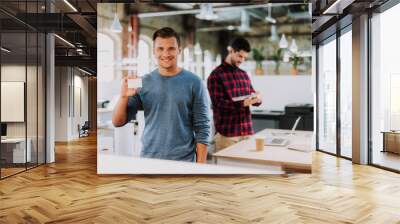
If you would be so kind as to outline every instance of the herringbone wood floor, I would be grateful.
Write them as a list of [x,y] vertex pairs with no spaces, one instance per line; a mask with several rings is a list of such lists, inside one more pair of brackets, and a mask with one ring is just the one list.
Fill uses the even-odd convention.
[[354,165],[349,161],[316,152],[313,167],[313,174],[298,174],[286,176],[131,176],[127,175],[111,176],[97,176],[96,171],[96,139],[92,137],[67,144],[57,144],[56,163],[40,167],[7,179],[0,181],[0,223],[172,223],[373,223],[400,223],[400,175],[371,167]]

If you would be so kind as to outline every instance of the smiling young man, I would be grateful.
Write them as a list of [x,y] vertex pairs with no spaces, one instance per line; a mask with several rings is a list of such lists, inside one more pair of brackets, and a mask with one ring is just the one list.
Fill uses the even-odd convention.
[[[215,137],[216,149],[218,151],[247,138],[254,133],[249,106],[259,106],[261,103],[261,95],[253,89],[251,82],[247,73],[238,67],[246,60],[250,51],[250,45],[246,39],[242,38],[237,38],[232,43],[228,49],[228,54],[220,65],[212,71],[208,79],[207,85],[210,96],[212,102],[213,116],[215,127],[217,133]],[[254,94],[255,92],[256,96],[252,98],[248,98],[242,101],[233,101],[233,98],[243,96]]]
[[154,45],[153,52],[158,64],[158,68],[143,77],[143,87],[140,89],[134,89],[128,88],[128,78],[124,78],[122,83],[120,99],[114,111],[112,122],[116,127],[124,125],[130,120],[134,118],[138,110],[143,110],[145,118],[145,126],[142,139],[143,144],[143,148],[141,152],[142,157],[205,163],[207,154],[207,146],[210,133],[207,92],[200,78],[188,71],[177,66],[177,57],[181,53],[180,40],[178,34],[171,28],[165,27],[156,31],[153,35],[153,41]]

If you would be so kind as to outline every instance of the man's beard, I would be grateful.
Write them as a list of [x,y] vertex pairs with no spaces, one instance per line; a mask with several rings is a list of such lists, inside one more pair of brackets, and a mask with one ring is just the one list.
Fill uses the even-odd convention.
[[236,61],[235,62],[232,58],[231,61],[231,65],[235,67],[240,67],[235,64],[237,64]]

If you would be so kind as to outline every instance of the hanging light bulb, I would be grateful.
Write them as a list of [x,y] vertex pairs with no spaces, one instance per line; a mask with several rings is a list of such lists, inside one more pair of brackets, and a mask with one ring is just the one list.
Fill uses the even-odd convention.
[[282,48],[287,48],[288,47],[288,43],[286,39],[285,34],[282,34],[282,36],[279,43],[279,47]]
[[292,53],[297,53],[298,49],[296,42],[296,41],[293,37],[292,42],[290,47],[290,51],[294,52]]
[[118,33],[122,32],[122,27],[121,25],[118,17],[117,14],[115,14],[113,22],[110,29],[113,32]]
[[122,27],[117,14],[117,5],[115,4],[116,5],[114,17],[112,24],[110,28],[111,31],[117,33],[123,32],[122,31]]
[[241,13],[241,24],[238,30],[241,32],[246,32],[250,31],[250,23],[249,16],[246,10],[242,10]]

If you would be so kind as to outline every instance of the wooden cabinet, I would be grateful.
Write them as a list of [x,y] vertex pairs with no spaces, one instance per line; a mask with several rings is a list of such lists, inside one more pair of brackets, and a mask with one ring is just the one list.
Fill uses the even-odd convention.
[[398,154],[400,154],[400,132],[382,132],[383,134],[383,152],[390,152]]

